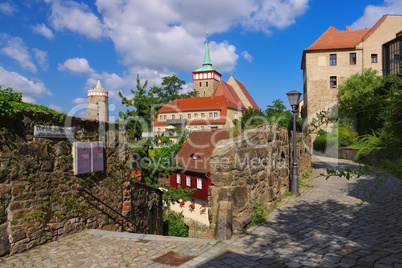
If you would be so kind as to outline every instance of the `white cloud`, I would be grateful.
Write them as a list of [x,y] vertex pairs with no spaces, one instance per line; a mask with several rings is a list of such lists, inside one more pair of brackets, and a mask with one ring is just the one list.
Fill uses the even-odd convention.
[[77,98],[72,101],[74,104],[80,104],[87,103],[87,100],[83,98]]
[[350,28],[353,29],[360,29],[369,28],[373,27],[378,20],[384,15],[389,14],[402,14],[402,2],[399,0],[384,0],[383,5],[368,5],[364,11],[364,15],[352,24]]
[[11,58],[17,61],[18,61],[22,68],[23,68],[33,73],[37,71],[35,64],[31,61],[31,57],[29,53],[28,48],[24,45],[23,40],[19,37],[12,37],[7,40],[7,44],[5,47],[1,48],[1,52]]
[[35,103],[34,97],[52,96],[53,95],[50,91],[46,89],[45,85],[41,82],[36,82],[28,79],[14,72],[10,72],[6,70],[0,66],[0,81],[4,87],[11,87],[15,91],[23,93],[23,99],[27,100],[30,102]]
[[66,60],[63,64],[58,64],[58,70],[66,70],[76,74],[89,74],[94,73],[94,71],[89,65],[88,61],[84,58],[74,58]]
[[37,24],[32,26],[33,31],[39,34],[44,36],[48,39],[54,39],[54,36],[52,30],[49,28],[43,23],[41,24]]
[[79,3],[68,0],[66,1],[52,0],[45,1],[51,4],[51,14],[49,19],[54,29],[58,30],[62,30],[66,29],[70,31],[78,33],[92,39],[98,39],[105,36],[104,27],[97,16],[92,13],[90,9],[87,5],[83,3]]
[[47,60],[47,52],[37,49],[38,48],[33,48],[34,55],[39,65],[43,70],[47,70],[49,66]]
[[6,15],[11,15],[17,11],[17,9],[15,5],[11,3],[7,2],[2,2],[4,3],[0,3],[0,12]]
[[62,112],[63,111],[62,107],[56,105],[50,104],[49,107],[50,108],[57,111],[58,112]]
[[243,58],[249,62],[252,62],[253,58],[253,56],[247,51],[243,51],[241,54]]
[[36,100],[33,98],[29,96],[23,95],[22,97],[22,101],[25,102],[30,103],[37,104]]

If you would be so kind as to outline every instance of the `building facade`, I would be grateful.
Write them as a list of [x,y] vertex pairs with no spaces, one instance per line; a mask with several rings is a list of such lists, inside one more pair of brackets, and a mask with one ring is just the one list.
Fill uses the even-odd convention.
[[393,50],[395,51],[399,40],[400,45],[400,37],[402,29],[402,15],[385,15],[371,28],[356,30],[349,30],[348,26],[344,31],[338,30],[331,26],[330,28],[309,47],[303,51],[301,67],[303,71],[303,89],[304,103],[302,109],[302,116],[308,124],[320,111],[324,111],[338,103],[337,93],[338,93],[337,87],[353,74],[362,73],[364,69],[370,68],[378,71],[379,75],[385,75],[389,73],[395,73],[395,68],[391,67],[391,63],[395,63],[399,55],[395,56],[397,52],[385,52]]
[[87,117],[88,119],[102,121],[100,122],[105,122],[109,121],[108,95],[108,91],[104,90],[101,85],[99,79],[95,88],[88,91],[88,96]]

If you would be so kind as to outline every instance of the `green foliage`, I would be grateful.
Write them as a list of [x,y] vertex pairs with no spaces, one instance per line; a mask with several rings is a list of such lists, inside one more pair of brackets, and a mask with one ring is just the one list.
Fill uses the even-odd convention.
[[244,109],[241,119],[241,127],[243,130],[250,129],[254,128],[263,124],[266,123],[266,118],[264,114],[264,113],[259,110],[252,107],[251,107]]
[[0,85],[0,116],[7,116],[11,115],[16,112],[16,104],[22,102],[22,93],[18,92],[14,92],[12,88],[7,88],[3,90],[1,88],[2,86]]
[[255,203],[253,206],[254,211],[252,215],[252,221],[250,222],[250,226],[254,226],[265,221],[267,217],[267,216],[264,210],[263,211],[262,203]]
[[174,212],[170,211],[171,212],[165,212],[163,216],[163,234],[169,236],[188,237],[189,229],[189,228],[184,222],[184,218],[182,214],[178,214]]
[[[7,88],[2,90],[0,85],[0,116],[9,116],[16,112],[16,110],[37,112],[40,111],[49,113],[53,115],[53,119],[57,120],[58,123],[62,123],[67,115],[63,113],[58,113],[58,112],[42,105],[28,103],[22,102],[22,93],[18,92],[14,92],[12,88]],[[53,122],[46,122],[47,126]]]
[[333,129],[331,132],[327,132],[321,129],[320,130],[316,138],[313,143],[313,148],[317,151],[324,152],[329,149],[337,149],[351,145],[357,142],[358,134],[350,124],[349,119],[345,118],[339,121],[339,123],[335,121]]
[[163,193],[163,200],[169,205],[171,201],[175,202],[178,200],[188,201],[187,197],[188,196],[194,193],[197,189],[193,188],[194,189],[186,188],[182,189],[180,185],[179,185],[177,189],[173,188],[171,188]]

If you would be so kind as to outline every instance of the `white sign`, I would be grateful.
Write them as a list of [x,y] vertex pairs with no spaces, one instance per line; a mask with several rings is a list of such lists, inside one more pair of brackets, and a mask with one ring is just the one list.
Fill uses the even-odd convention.
[[36,137],[57,138],[74,138],[75,131],[73,127],[51,126],[37,125],[36,125],[34,127],[34,136]]

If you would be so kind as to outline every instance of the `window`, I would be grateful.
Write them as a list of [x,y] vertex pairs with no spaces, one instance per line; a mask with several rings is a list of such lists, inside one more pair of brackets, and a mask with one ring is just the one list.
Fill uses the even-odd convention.
[[188,114],[188,119],[191,119],[191,114]]
[[371,63],[377,63],[377,54],[371,54]]
[[167,116],[166,115],[163,116],[164,120],[165,122],[167,118]]
[[235,112],[235,119],[238,119],[239,117],[238,112]]
[[356,53],[350,53],[349,55],[350,65],[356,65]]
[[183,120],[183,115],[182,114],[179,115],[181,120],[182,118]]
[[208,129],[211,129],[211,126],[209,124]]
[[336,62],[337,58],[336,59],[336,54],[330,54],[330,66],[333,66],[337,64]]
[[201,87],[202,86],[202,82],[199,82],[199,86]]
[[158,128],[157,131],[159,134],[161,132],[161,128]]
[[196,119],[198,118],[198,114],[196,112],[194,115],[195,120]]
[[198,130],[198,126],[194,126],[194,130]]
[[190,176],[186,176],[186,186],[191,186],[191,177]]
[[197,189],[202,189],[202,179],[201,178],[197,178]]
[[203,113],[201,113],[201,118],[205,118],[205,114]]
[[176,178],[177,184],[181,184],[181,175],[180,174],[176,174]]
[[188,126],[187,128],[190,132],[191,130],[191,126]]
[[214,112],[214,118],[218,118],[218,112]]
[[208,82],[206,82],[206,87],[208,87]]
[[209,114],[209,118],[212,118],[213,114],[211,111]]
[[160,121],[164,120],[163,119],[163,116],[161,114],[160,116]]
[[201,130],[204,130],[204,126],[201,126]]
[[175,115],[172,115],[172,120],[176,119],[175,118]]
[[331,76],[330,79],[330,88],[336,88],[337,86],[337,77],[335,76]]

